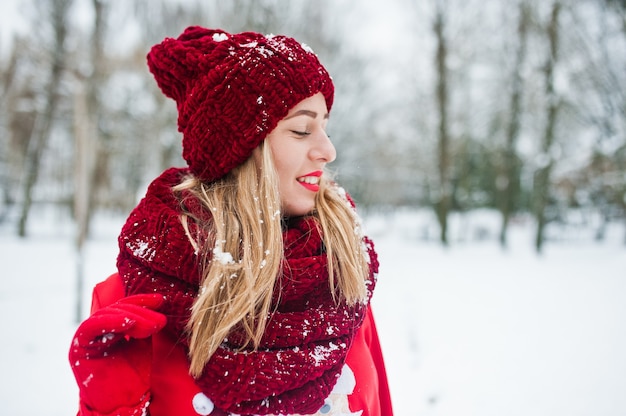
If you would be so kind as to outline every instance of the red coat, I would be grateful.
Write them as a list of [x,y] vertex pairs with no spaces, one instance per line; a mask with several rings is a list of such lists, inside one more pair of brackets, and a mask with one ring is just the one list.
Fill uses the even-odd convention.
[[[393,416],[386,374],[381,349],[373,316],[369,307],[364,323],[357,333],[346,360],[346,366],[335,388],[318,414],[332,415],[337,414],[369,416]],[[199,416],[194,407],[194,400],[202,399],[203,395],[188,372],[188,362],[185,350],[168,331],[163,330],[152,337],[152,349],[153,363],[151,371],[151,401],[149,409],[150,416]],[[114,274],[104,281],[96,285],[93,292],[92,313],[124,296],[124,289],[118,275]]]

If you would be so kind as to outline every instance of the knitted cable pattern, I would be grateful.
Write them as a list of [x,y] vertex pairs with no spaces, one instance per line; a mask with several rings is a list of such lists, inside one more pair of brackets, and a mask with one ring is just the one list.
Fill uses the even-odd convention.
[[183,156],[192,172],[200,179],[210,181],[217,179],[245,161],[292,107],[302,100],[320,92],[325,96],[328,112],[333,106],[334,88],[331,78],[311,49],[290,37],[258,34],[253,32],[230,34],[224,31],[191,26],[176,39],[168,38],[153,47],[147,57],[148,66],[163,93],[176,102],[178,111],[178,129],[183,135]]
[[[368,301],[351,307],[343,303],[335,304],[329,287],[326,256],[322,247],[322,238],[314,218],[298,218],[290,221],[283,234],[285,257],[282,273],[275,287],[273,312],[257,351],[245,347],[245,334],[235,329],[213,355],[196,383],[219,408],[239,415],[266,414],[304,414],[317,412],[336,383],[357,330],[362,324],[378,270],[378,260],[371,241],[365,238],[364,243],[370,258],[370,275],[368,279]],[[186,343],[184,328],[200,283],[198,258],[180,223],[180,204],[170,189],[188,172],[180,169],[169,169],[150,185],[146,196],[128,218],[119,239],[118,269],[125,283],[127,294],[159,292],[166,296],[166,303],[161,309],[168,317],[168,328]]]

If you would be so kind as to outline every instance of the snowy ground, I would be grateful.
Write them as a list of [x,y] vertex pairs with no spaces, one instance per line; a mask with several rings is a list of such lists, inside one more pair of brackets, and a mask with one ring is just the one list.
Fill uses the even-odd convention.
[[[592,242],[591,233],[584,226],[556,231],[557,240],[549,243],[543,257],[534,255],[529,227],[519,223],[512,231],[510,250],[502,251],[494,242],[493,216],[475,216],[454,222],[453,247],[444,250],[429,237],[435,236],[432,217],[402,213],[391,216],[370,216],[365,223],[376,243],[382,264],[374,305],[386,357],[396,415],[461,416],[626,416],[626,246],[622,244],[625,232],[622,226],[612,227],[604,243]],[[0,251],[4,265],[0,297],[0,331],[3,336],[0,357],[0,414],[10,416],[33,415],[65,416],[74,414],[77,391],[65,356],[75,327],[75,257],[71,243],[71,232],[63,215],[50,213],[32,227],[32,238],[18,241],[9,230],[0,227]],[[88,243],[85,268],[90,286],[113,270],[116,249],[115,237],[122,222],[121,218],[99,220],[95,237]],[[89,292],[86,287],[82,304],[88,304]]]

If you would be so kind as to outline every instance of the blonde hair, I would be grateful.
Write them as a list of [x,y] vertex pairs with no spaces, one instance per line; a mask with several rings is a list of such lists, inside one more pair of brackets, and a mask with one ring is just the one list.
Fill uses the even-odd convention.
[[[248,345],[258,347],[270,315],[274,287],[280,272],[283,256],[283,247],[278,180],[269,147],[260,144],[260,164],[252,157],[221,179],[210,183],[205,183],[194,177],[189,177],[173,189],[176,193],[187,189],[212,215],[212,221],[204,222],[188,213],[183,213],[181,220],[191,242],[201,254],[202,279],[198,295],[194,302],[187,327],[189,334],[190,375],[197,378],[210,358],[234,327],[240,327],[246,335]],[[368,275],[368,264],[359,229],[358,217],[341,192],[323,176],[316,199],[316,209],[310,214],[318,219],[328,260],[330,287],[336,302],[343,300],[351,305],[365,301],[367,294],[365,282]],[[188,222],[194,220],[204,237],[191,235]]]

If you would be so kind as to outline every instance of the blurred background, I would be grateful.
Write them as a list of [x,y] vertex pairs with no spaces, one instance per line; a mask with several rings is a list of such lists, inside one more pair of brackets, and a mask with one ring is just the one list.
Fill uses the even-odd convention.
[[174,103],[161,94],[146,67],[145,56],[151,46],[166,37],[177,37],[187,25],[198,24],[234,32],[245,30],[291,35],[313,47],[334,78],[337,94],[329,131],[340,155],[334,165],[339,180],[365,208],[381,211],[402,207],[427,207],[436,213],[438,228],[431,237],[449,244],[448,218],[451,213],[487,208],[497,211],[501,217],[498,238],[505,246],[508,226],[520,213],[532,216],[537,251],[542,249],[548,223],[568,224],[593,220],[600,240],[609,222],[626,222],[626,4],[625,0],[483,0],[299,1],[259,0],[207,1],[177,0],[24,0],[3,2],[0,47],[0,220],[22,236],[27,235],[31,209],[36,204],[51,204],[69,212],[86,236],[93,213],[101,210],[128,211],[151,179],[167,166],[183,164]]
[[626,172],[626,0],[84,0],[3,0],[0,4],[0,253],[3,265],[0,298],[0,413],[14,416],[75,414],[78,391],[65,357],[78,322],[88,313],[92,286],[114,270],[119,228],[152,179],[168,166],[183,166],[174,102],[161,95],[144,61],[150,47],[194,24],[237,32],[247,30],[290,35],[312,47],[333,76],[337,92],[328,130],[339,156],[332,165],[338,180],[356,199],[368,234],[375,239],[382,267],[373,301],[397,415],[464,416],[626,416]]

